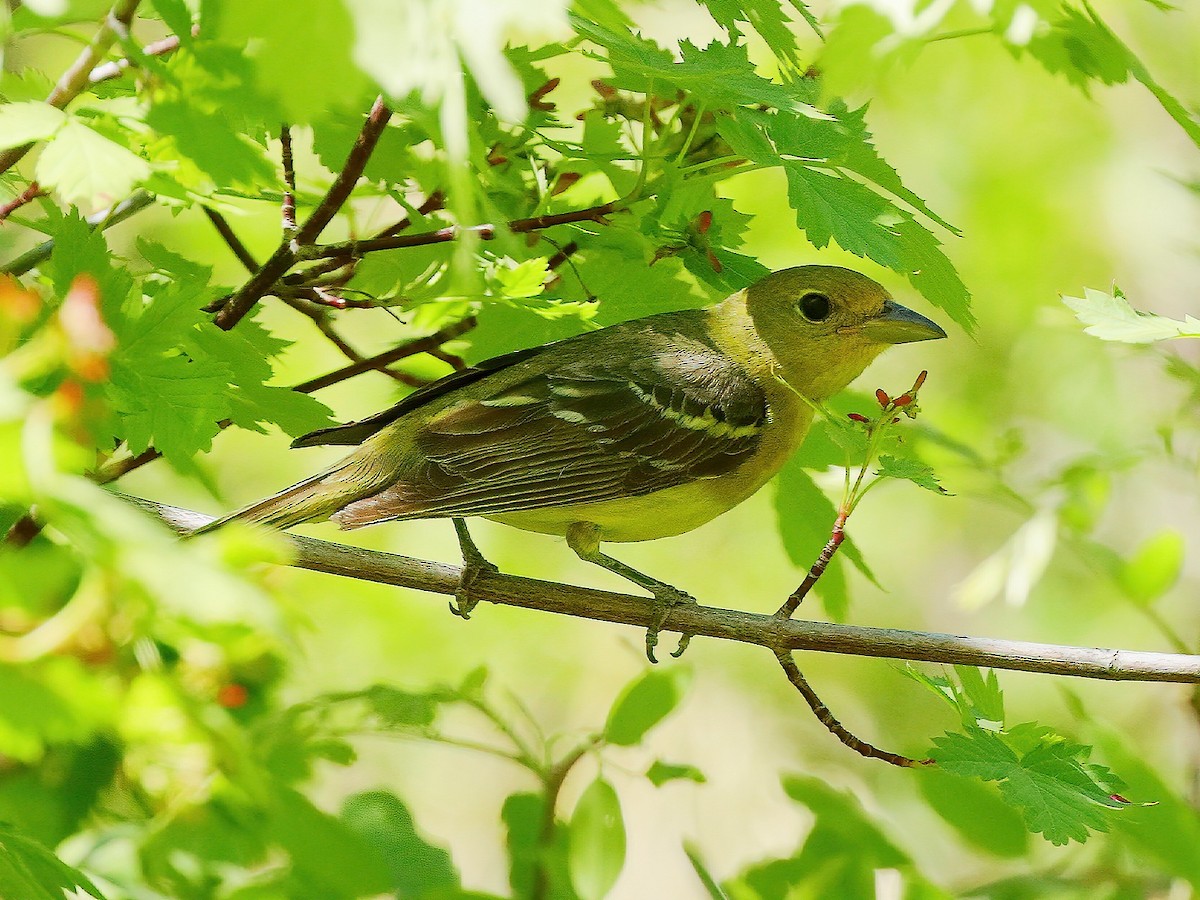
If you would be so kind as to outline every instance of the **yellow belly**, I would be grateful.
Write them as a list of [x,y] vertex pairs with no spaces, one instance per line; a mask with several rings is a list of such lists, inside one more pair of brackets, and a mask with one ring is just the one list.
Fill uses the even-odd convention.
[[717,478],[702,479],[642,496],[508,513],[485,517],[524,530],[550,534],[565,535],[569,526],[578,522],[589,522],[599,527],[601,542],[634,542],[678,535],[698,527],[746,500],[774,476],[803,441],[812,418],[812,410],[790,395],[773,397],[771,426],[765,431],[759,451],[735,471]]

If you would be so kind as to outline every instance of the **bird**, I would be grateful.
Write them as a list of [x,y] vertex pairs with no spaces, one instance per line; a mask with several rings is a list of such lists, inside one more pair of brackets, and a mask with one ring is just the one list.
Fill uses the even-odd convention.
[[[931,320],[897,303],[882,285],[855,270],[827,265],[805,265],[775,271],[711,307],[662,313],[625,321],[544,345],[507,353],[455,372],[410,393],[391,408],[362,420],[319,430],[296,439],[291,446],[351,445],[357,448],[315,475],[199,528],[205,532],[237,520],[283,529],[329,517],[346,530],[391,521],[452,518],[468,566],[491,566],[472,542],[463,517],[479,516],[527,531],[563,536],[578,557],[617,574],[647,590],[659,606],[659,627],[672,605],[695,600],[677,588],[630,567],[600,549],[603,544],[652,540],[689,532],[746,500],[774,476],[804,441],[817,405],[849,385],[882,350],[895,344],[945,338],[947,333]],[[653,662],[658,626],[647,631],[647,654]],[[472,604],[462,596],[455,611],[466,617]]]

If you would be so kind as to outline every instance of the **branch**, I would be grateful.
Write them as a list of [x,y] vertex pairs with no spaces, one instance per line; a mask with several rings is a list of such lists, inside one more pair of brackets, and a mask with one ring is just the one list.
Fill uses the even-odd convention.
[[421,353],[431,353],[444,343],[469,331],[475,327],[476,321],[473,316],[444,327],[430,335],[398,346],[371,357],[365,358],[339,369],[297,385],[294,390],[308,392],[316,391],[370,370],[379,369],[397,361]]
[[285,238],[264,265],[237,291],[217,314],[213,322],[225,331],[233,328],[291,267],[297,260],[297,250],[313,241],[342,207],[362,173],[391,115],[391,111],[384,103],[382,97],[377,97],[362,129],[341,170],[317,207],[296,233]]
[[0,206],[0,222],[6,220],[14,211],[38,198],[47,195],[41,188],[37,181],[32,181],[24,190],[10,201]]
[[[60,78],[45,100],[48,105],[62,109],[88,86],[91,72],[103,58],[116,40],[127,34],[140,0],[117,0],[106,16],[89,44],[71,66]],[[31,143],[9,149],[0,154],[0,174],[4,173],[24,157],[34,145]]]
[[[86,222],[94,228],[104,229],[123,221],[152,205],[155,197],[146,191],[139,190],[125,200],[107,209],[86,217]],[[0,273],[18,276],[26,273],[49,257],[55,246],[55,239],[49,239],[36,246],[9,263],[0,268]]]
[[[1130,650],[1098,649],[796,620],[721,608],[683,605],[671,608],[661,630],[760,645],[775,653],[804,650],[948,664],[957,664],[1108,680],[1200,684],[1200,656]],[[657,613],[647,598],[478,570],[471,587],[473,595],[488,602],[646,628],[654,622]],[[296,555],[291,565],[315,571],[453,596],[458,588],[462,567],[359,548],[288,534]],[[128,496],[130,501],[159,516],[175,530],[185,533],[212,520],[211,516]]]
[[[130,68],[136,66],[136,62],[127,57],[122,58],[98,65],[89,74],[88,81],[93,84],[117,78]],[[180,47],[180,39],[176,34],[144,46],[141,52],[143,56],[153,57],[167,55]],[[199,30],[195,25],[192,29],[192,35],[197,37]]]

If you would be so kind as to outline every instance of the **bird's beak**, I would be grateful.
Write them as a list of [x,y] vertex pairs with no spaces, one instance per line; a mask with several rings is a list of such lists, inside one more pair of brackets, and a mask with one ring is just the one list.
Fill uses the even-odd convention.
[[939,325],[927,318],[889,299],[884,301],[883,308],[879,314],[867,320],[862,327],[862,333],[876,342],[894,344],[946,338],[947,334]]

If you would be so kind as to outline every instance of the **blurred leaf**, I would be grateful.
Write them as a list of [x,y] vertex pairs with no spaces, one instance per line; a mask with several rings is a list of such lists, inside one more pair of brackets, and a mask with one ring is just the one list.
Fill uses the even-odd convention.
[[[832,503],[814,482],[810,473],[804,469],[803,453],[788,461],[775,480],[775,509],[780,536],[793,565],[806,570],[814,564],[829,539],[837,513]],[[855,543],[848,536],[814,588],[830,617],[836,621],[845,621],[849,604],[843,558],[853,563],[865,577],[877,584],[873,574]]]
[[1020,815],[993,787],[973,780],[966,780],[932,768],[916,769],[920,790],[927,803],[944,820],[968,843],[995,855],[1010,858],[1021,856],[1028,850],[1028,833]]
[[1129,598],[1140,605],[1149,605],[1167,593],[1179,580],[1183,568],[1185,548],[1183,536],[1177,531],[1166,529],[1146,540],[1124,564],[1118,573],[1118,583]]
[[1181,321],[1133,309],[1118,288],[1111,294],[1085,287],[1083,298],[1063,297],[1063,302],[1075,312],[1077,318],[1087,326],[1085,333],[1107,340],[1131,343],[1146,343],[1180,337],[1200,337],[1200,320],[1188,315]]
[[604,729],[604,738],[607,743],[623,746],[631,746],[640,742],[647,732],[670,714],[680,702],[690,683],[692,675],[691,668],[681,665],[663,669],[650,669],[626,687],[614,703]]
[[275,794],[272,805],[271,836],[289,852],[294,870],[308,884],[310,893],[331,898],[356,898],[362,895],[382,892],[390,889],[392,874],[378,850],[379,845],[360,830],[321,811],[299,793],[281,788]]
[[964,608],[973,609],[981,607],[999,595],[1011,606],[1024,605],[1033,589],[1041,579],[1053,556],[1058,542],[1058,525],[1054,510],[1044,509],[1037,512],[1017,530],[1001,548],[980,563],[954,589],[954,597]]
[[54,136],[68,121],[67,113],[40,101],[10,102],[0,106],[0,150],[18,147],[31,142],[47,140]]
[[619,876],[625,860],[625,831],[620,804],[616,792],[607,781],[597,777],[584,791],[577,803],[569,825],[568,862],[572,883],[582,900],[600,900],[607,895]]
[[62,126],[43,150],[36,163],[36,176],[40,184],[53,190],[66,203],[80,205],[92,211],[124,200],[135,187],[151,175],[150,165],[139,156],[78,121],[70,120]]
[[555,900],[577,900],[567,868],[566,830],[556,820],[552,820],[550,835],[543,832],[546,825],[546,804],[543,796],[529,793],[518,793],[505,798],[500,817],[506,829],[510,868],[509,879],[514,898],[535,897],[534,885],[543,877],[548,888],[546,896]]
[[668,763],[661,760],[655,760],[651,765],[645,775],[657,788],[671,780],[686,780],[698,783],[704,783],[708,780],[701,771],[695,767],[687,764]]
[[459,877],[448,853],[443,849],[430,844],[419,835],[411,813],[399,798],[385,791],[372,791],[351,795],[342,806],[341,820],[373,848],[391,872],[392,889],[401,897],[422,897],[438,892],[450,892],[460,888]]
[[702,884],[710,900],[729,900],[728,895],[724,892],[708,870],[701,858],[698,848],[690,843],[686,843],[683,849]]
[[47,849],[18,831],[11,825],[0,823],[0,896],[14,900],[62,900],[65,891],[73,891],[100,900],[106,898],[83,873],[65,864]]
[[1101,727],[1096,730],[1097,746],[1102,749],[1106,758],[1120,769],[1132,792],[1144,797],[1153,798],[1154,802],[1140,805],[1115,819],[1114,829],[1133,853],[1152,862],[1155,867],[1187,881],[1194,891],[1200,891],[1200,854],[1195,853],[1200,844],[1200,812],[1180,792],[1178,785],[1169,784],[1150,762],[1136,735],[1124,735],[1109,727]]
[[940,483],[932,467],[912,458],[899,458],[888,455],[882,455],[879,460],[879,467],[874,474],[881,477],[908,480],[927,490],[947,496],[952,496]]

